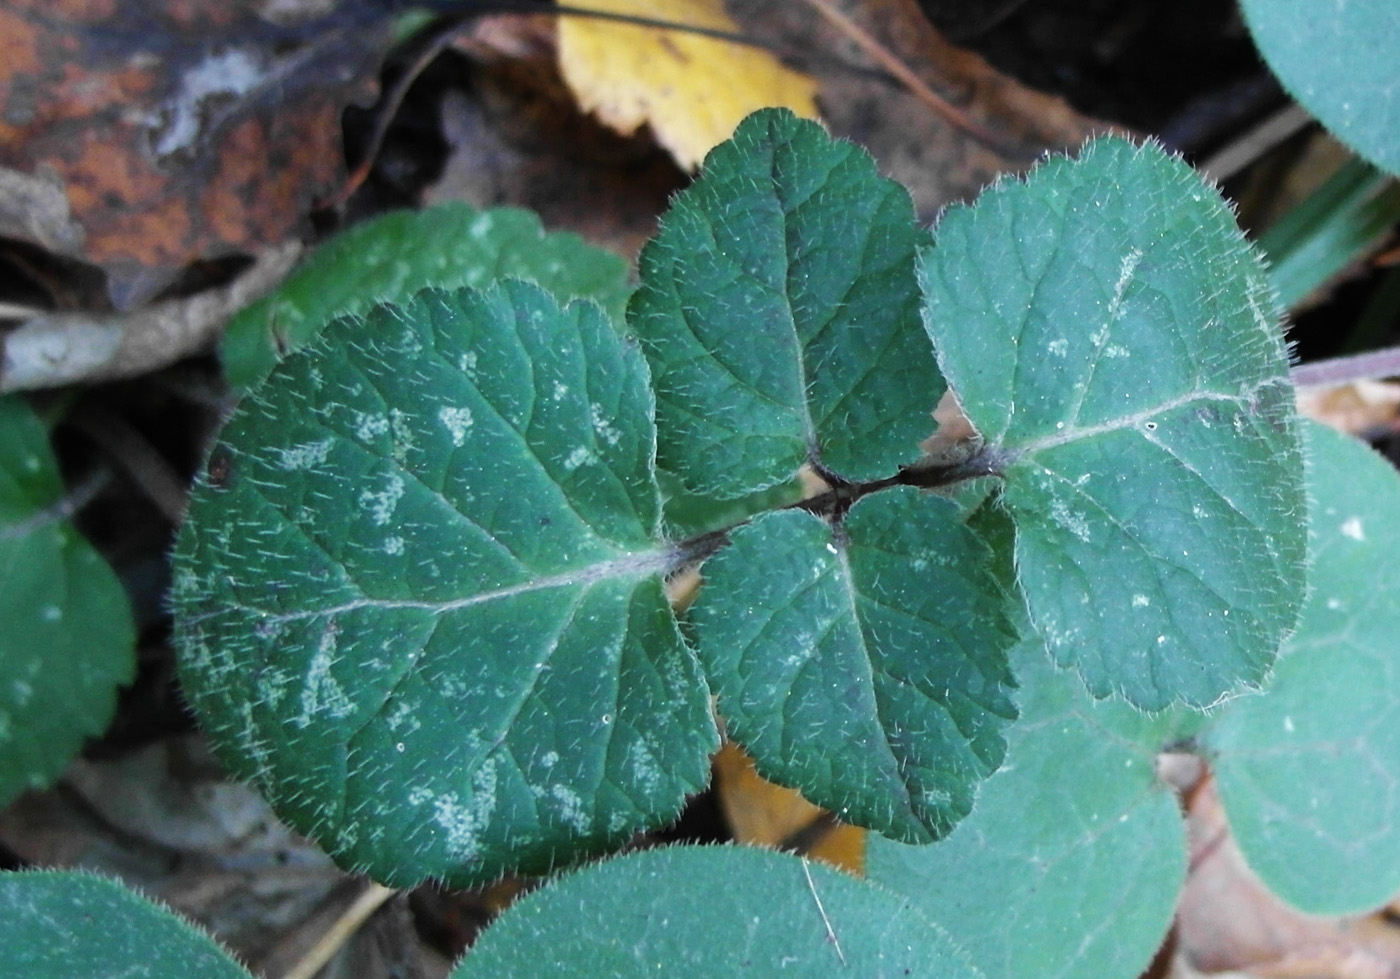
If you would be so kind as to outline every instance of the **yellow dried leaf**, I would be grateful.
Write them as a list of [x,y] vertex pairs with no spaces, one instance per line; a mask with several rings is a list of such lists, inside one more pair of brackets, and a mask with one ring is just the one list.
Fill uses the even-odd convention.
[[837,822],[794,790],[777,786],[758,775],[749,756],[737,745],[727,742],[715,758],[715,786],[723,813],[737,841],[753,845],[796,848],[810,857],[857,874],[864,872],[865,830]]
[[[697,167],[710,148],[731,136],[739,121],[751,112],[767,106],[784,106],[808,118],[816,118],[816,81],[783,65],[776,57],[756,48],[678,31],[628,25],[580,17],[562,17],[559,29],[559,55],[562,74],[582,107],[619,132],[629,134],[649,122],[659,142],[688,170]],[[739,29],[724,10],[722,0],[581,0],[573,6],[733,32]]]

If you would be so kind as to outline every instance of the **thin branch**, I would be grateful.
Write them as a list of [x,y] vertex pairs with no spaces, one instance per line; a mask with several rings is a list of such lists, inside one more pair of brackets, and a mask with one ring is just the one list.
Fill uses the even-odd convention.
[[827,0],[804,0],[836,29],[854,43],[921,101],[950,124],[985,146],[1005,156],[1016,159],[1027,158],[1025,151],[1008,143],[1003,137],[980,124],[933,90],[901,60],[875,38],[838,10]]
[[111,480],[111,472],[99,469],[53,503],[22,520],[4,527],[0,527],[0,541],[22,538],[49,524],[69,519],[94,499]]
[[283,975],[282,979],[312,979],[330,959],[380,906],[399,891],[371,882],[348,909],[341,915],[308,953]]
[[1364,380],[1377,380],[1400,375],[1400,347],[1391,347],[1382,350],[1330,359],[1300,365],[1292,369],[1292,381],[1299,388],[1336,386]]

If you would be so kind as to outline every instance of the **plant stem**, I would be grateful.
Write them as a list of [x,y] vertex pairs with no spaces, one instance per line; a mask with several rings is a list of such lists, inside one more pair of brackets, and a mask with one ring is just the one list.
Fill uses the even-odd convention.
[[1299,388],[1334,386],[1364,380],[1376,380],[1393,376],[1400,376],[1400,347],[1391,347],[1382,350],[1324,360],[1297,366],[1292,371],[1293,382]]

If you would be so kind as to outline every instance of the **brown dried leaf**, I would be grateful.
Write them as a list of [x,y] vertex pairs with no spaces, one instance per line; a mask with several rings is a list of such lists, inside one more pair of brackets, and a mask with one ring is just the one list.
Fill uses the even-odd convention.
[[[109,275],[109,292],[119,308],[131,308],[157,291],[192,260],[245,252],[288,238],[316,199],[331,190],[343,175],[340,113],[353,96],[365,92],[388,35],[383,21],[332,14],[316,21],[274,23],[259,16],[260,0],[100,0],[16,0],[0,6],[0,164],[10,182],[21,182],[46,203],[42,221],[0,209],[0,232],[100,266]],[[71,218],[54,205],[53,187],[65,194]]]

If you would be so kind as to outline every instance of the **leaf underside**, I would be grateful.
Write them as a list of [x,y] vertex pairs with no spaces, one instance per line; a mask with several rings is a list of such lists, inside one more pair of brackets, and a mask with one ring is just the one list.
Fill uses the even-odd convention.
[[1140,707],[1156,710],[1175,701],[1204,706],[1267,675],[1280,642],[1294,626],[1304,591],[1304,492],[1287,357],[1265,273],[1218,195],[1181,162],[1157,149],[1108,138],[1092,144],[1077,161],[1051,160],[1023,182],[1002,183],[971,207],[950,208],[937,229],[937,247],[921,251],[920,280],[926,296],[925,321],[945,374],[979,433],[1006,459],[1002,496],[1017,526],[1016,562],[1031,618],[1058,662],[1076,665],[1096,697],[1118,692]]
[[633,853],[588,867],[522,898],[489,927],[451,975],[451,979],[543,979],[588,976],[640,979],[659,975],[695,979],[743,974],[819,979],[840,973],[880,979],[934,975],[947,979],[980,979],[981,974],[935,924],[913,911],[910,900],[820,864],[786,854],[738,847],[675,847]]
[[1275,893],[1305,912],[1324,915],[1356,914],[1383,906],[1400,887],[1400,787],[1395,776],[1400,758],[1400,610],[1393,598],[1400,590],[1400,486],[1393,467],[1361,443],[1315,424],[1307,425],[1312,512],[1311,591],[1297,632],[1289,639],[1265,695],[1232,701],[1204,736],[1235,838],[1250,866]]
[[579,852],[617,845],[638,829],[666,821],[708,778],[706,758],[717,742],[703,679],[675,624],[659,580],[675,559],[656,539],[661,507],[651,467],[654,441],[646,365],[592,303],[560,307],[535,286],[511,282],[490,290],[426,291],[402,307],[379,307],[363,320],[337,320],[315,351],[288,360],[242,405],[213,452],[177,547],[175,594],[183,685],[203,723],[235,773],[258,779],[279,814],[347,865],[397,885],[430,876],[465,885],[511,870],[540,871]]
[[643,342],[656,381],[659,464],[694,490],[732,499],[783,482],[810,458],[853,481],[882,477],[917,455],[917,442],[931,432],[930,413],[945,389],[919,322],[913,251],[928,235],[917,227],[908,191],[877,174],[872,158],[856,145],[833,139],[818,125],[783,110],[763,110],[741,123],[733,138],[710,153],[700,178],[676,199],[640,258],[640,286],[628,310],[629,326]]
[[760,772],[852,822],[909,842],[927,842],[942,836],[969,811],[977,783],[1002,762],[1002,731],[1014,715],[1005,653],[1013,634],[1003,612],[1005,598],[988,571],[990,553],[962,523],[953,503],[903,488],[865,498],[853,508],[836,536],[826,522],[796,509],[768,514],[732,533],[732,544],[705,564],[705,583],[692,613],[700,653],[730,735],[753,755]]

